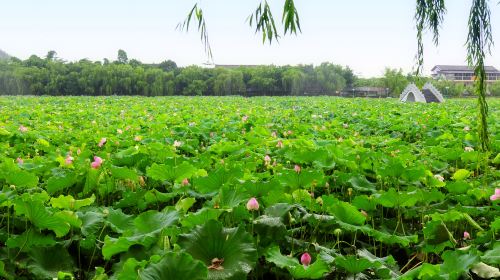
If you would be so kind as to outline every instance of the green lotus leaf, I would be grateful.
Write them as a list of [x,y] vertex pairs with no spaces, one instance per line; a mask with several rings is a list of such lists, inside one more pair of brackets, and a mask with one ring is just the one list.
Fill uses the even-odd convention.
[[86,195],[94,191],[97,187],[99,182],[100,170],[91,168],[91,169],[88,170],[86,178],[85,183],[83,190],[83,194]]
[[209,220],[217,220],[220,215],[221,215],[223,210],[216,209],[210,208],[202,208],[202,209],[195,213],[190,213],[181,220],[181,223],[183,227],[187,228],[191,228],[205,223]]
[[114,231],[118,233],[123,233],[123,232],[132,230],[134,227],[134,217],[130,215],[124,214],[121,209],[117,209],[117,210],[111,208],[107,208],[109,209],[106,209],[109,213],[106,218],[106,222],[111,228]]
[[460,181],[458,180],[463,180],[469,177],[471,173],[468,170],[464,169],[459,169],[453,174],[452,178],[455,180]]
[[108,260],[114,255],[120,253],[125,252],[133,245],[141,245],[145,247],[151,246],[157,239],[160,231],[167,227],[172,225],[177,222],[179,215],[177,211],[165,212],[160,212],[153,210],[152,210],[139,214],[133,221],[133,225],[130,224],[130,220],[126,216],[115,213],[118,224],[114,224],[115,227],[120,230],[125,230],[124,235],[117,238],[114,238],[106,235],[102,249],[102,253],[105,259]]
[[69,273],[73,272],[75,265],[73,259],[66,249],[60,245],[50,247],[35,247],[31,249],[28,253],[30,259],[27,266],[28,271],[40,279],[52,279],[57,278],[59,272],[65,272]]
[[72,197],[74,196],[69,195],[65,196],[61,195],[57,198],[53,197],[50,200],[51,205],[55,208],[73,210],[77,210],[83,207],[88,206],[94,203],[95,199],[94,193],[91,197],[84,199],[77,200]]
[[[224,228],[221,223],[210,219],[205,225],[196,227],[191,233],[179,235],[178,241],[179,245],[195,258],[203,262],[209,268],[208,279],[238,279],[245,278],[255,265],[257,258],[257,253],[251,235],[246,232],[242,227],[234,228]],[[222,261],[219,266],[218,261]]]
[[170,226],[177,222],[179,216],[178,212],[174,211],[168,212],[160,212],[153,210],[149,210],[151,211],[144,212],[137,216],[134,220],[135,231],[138,233],[155,233],[166,227]]
[[31,172],[23,170],[15,170],[17,171],[8,172],[3,174],[3,176],[8,184],[13,185],[20,187],[35,188],[38,184],[39,178]]
[[479,258],[478,256],[465,253],[458,251],[446,251],[441,255],[444,261],[441,267],[440,271],[441,275],[445,276],[449,279],[458,279],[462,275],[463,275],[475,264],[479,262]]
[[365,176],[360,175],[356,175],[352,177],[348,180],[348,181],[355,190],[363,192],[373,193],[376,189],[375,185],[367,180]]
[[89,211],[84,213],[80,212],[76,212],[79,218],[82,222],[81,229],[82,234],[85,236],[91,236],[91,235],[95,236],[97,235],[99,230],[103,227],[104,221],[104,215],[99,212]]
[[164,255],[160,262],[148,265],[142,272],[139,272],[139,279],[146,280],[161,280],[165,279],[188,280],[200,280],[207,279],[208,273],[207,267],[199,260],[194,260],[189,254],[180,252],[169,252]]
[[7,240],[5,244],[6,244],[8,248],[20,248],[20,250],[24,252],[28,251],[32,248],[37,247],[48,247],[56,245],[56,241],[52,235],[44,235],[39,233],[33,229],[29,229],[20,235],[12,236]]
[[53,169],[52,172],[53,175],[47,180],[47,183],[46,188],[48,193],[53,194],[59,191],[61,191],[68,188],[72,186],[76,183],[77,179],[76,174],[73,172],[69,171],[65,169]]
[[203,194],[207,194],[214,193],[218,192],[221,187],[227,183],[235,179],[241,178],[244,174],[240,168],[233,168],[227,169],[223,168],[219,168],[213,172],[209,173],[208,176],[196,178],[193,183],[197,191]]
[[174,181],[179,182],[186,178],[189,178],[199,170],[190,164],[186,160],[179,165],[175,166],[173,165],[157,164],[155,163],[151,166],[147,168],[146,173],[149,177],[155,180],[162,181]]
[[330,270],[327,264],[321,259],[317,259],[315,262],[305,267],[301,265],[298,265],[294,267],[289,269],[289,271],[294,278],[299,279],[323,279],[326,273],[328,273]]
[[346,257],[340,256],[335,259],[335,264],[340,267],[344,269],[348,272],[352,274],[357,274],[364,271],[369,268],[373,267],[373,265],[369,260],[362,258],[359,259],[354,256],[351,255]]
[[71,217],[64,215],[62,215],[59,217],[56,216],[44,206],[42,202],[38,201],[28,200],[20,200],[16,201],[14,207],[17,214],[25,216],[27,219],[37,227],[41,229],[48,229],[54,231],[57,237],[61,237],[67,234],[70,229],[70,225],[67,221],[72,221]]
[[277,242],[281,240],[285,237],[287,232],[284,224],[283,223],[281,218],[275,217],[271,217],[264,215],[262,215],[253,221],[255,230],[259,235],[261,239],[261,245],[273,243]]
[[128,180],[134,181],[137,182],[138,180],[138,175],[136,171],[128,168],[124,167],[111,166],[110,169],[111,172],[113,177],[117,179]]
[[351,224],[356,225],[362,225],[366,222],[366,217],[362,214],[360,212],[356,207],[346,202],[339,201],[330,205],[324,205],[329,213],[333,215],[342,222]]
[[319,184],[324,181],[324,176],[322,172],[317,170],[302,170],[299,174],[293,170],[284,170],[278,177],[279,182],[286,188],[293,191],[299,188],[306,188],[310,187],[314,183]]
[[289,268],[297,266],[301,265],[300,264],[297,258],[294,258],[289,256],[285,256],[281,254],[280,249],[278,245],[273,245],[267,249],[265,256],[267,261],[275,264],[277,267],[282,268]]
[[185,198],[178,201],[175,206],[175,209],[180,212],[187,212],[193,205],[196,201],[196,199],[192,197],[187,197],[189,198]]
[[232,209],[237,206],[241,204],[242,202],[246,202],[249,198],[249,197],[245,195],[246,194],[239,189],[227,186],[223,186],[225,187],[222,187],[218,195],[213,200],[218,203],[220,209]]
[[139,276],[137,272],[144,268],[145,268],[149,261],[145,260],[139,261],[134,258],[127,258],[124,262],[122,266],[119,270],[117,270],[113,276],[118,280],[137,280]]
[[494,247],[494,248],[485,252],[483,256],[481,256],[481,260],[489,264],[496,265],[500,265],[500,243],[497,242]]

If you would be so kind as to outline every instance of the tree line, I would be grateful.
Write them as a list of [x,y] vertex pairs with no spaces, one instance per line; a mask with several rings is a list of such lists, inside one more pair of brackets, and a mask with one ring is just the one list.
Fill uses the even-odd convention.
[[[57,58],[56,51],[51,51],[43,58],[33,55],[26,60],[22,60],[12,57],[6,60],[0,60],[0,95],[53,95],[57,96],[78,95],[95,96],[118,95],[165,96],[179,95],[190,96],[204,95],[209,96],[240,95],[245,96],[270,95],[339,95],[343,91],[359,86],[385,87],[396,98],[409,82],[414,82],[418,79],[410,74],[404,75],[401,69],[386,69],[383,77],[367,79],[357,77],[350,68],[326,62],[319,65],[277,66],[225,66],[210,68],[194,66],[178,67],[175,62],[169,60],[156,64],[145,64],[135,59],[129,60],[125,51],[119,50],[116,60],[91,61],[86,58],[76,62],[66,62]],[[459,96],[465,89],[445,81],[437,81],[437,86],[446,95]],[[423,82],[420,77],[417,82]]]

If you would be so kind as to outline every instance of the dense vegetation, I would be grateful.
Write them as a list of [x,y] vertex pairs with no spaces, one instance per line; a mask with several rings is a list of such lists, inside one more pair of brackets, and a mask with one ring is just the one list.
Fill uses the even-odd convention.
[[477,152],[478,141],[474,130],[476,102],[469,100],[451,100],[442,104],[403,104],[388,100],[283,97],[246,99],[236,97],[208,98],[65,97],[0,97],[0,216],[0,276],[9,279],[154,279],[254,279],[344,279],[351,277],[358,279],[462,279],[468,277],[498,277],[500,243],[497,239],[500,228],[500,145],[499,100],[491,100],[489,120],[491,126],[492,153]]
[[[77,62],[65,62],[56,58],[56,52],[50,51],[44,59],[34,56],[24,60],[14,59],[0,61],[0,95],[54,95],[58,96],[77,95],[99,96],[104,95],[140,95],[144,96],[199,95],[213,96],[238,95],[250,96],[259,95],[335,95],[354,86],[372,86],[385,88],[396,98],[410,82],[424,83],[426,79],[403,74],[401,70],[387,69],[382,78],[364,79],[356,77],[350,68],[328,63],[324,63],[315,67],[311,65],[287,66],[245,66],[233,68],[218,68],[210,69],[193,66],[178,68],[175,62],[168,60],[159,64],[149,65],[133,59],[129,60],[126,53],[120,50],[116,61],[111,62],[106,59],[102,62],[95,62],[83,59]],[[447,96],[460,96],[464,91],[473,92],[472,88],[468,88],[445,81],[435,81],[436,86]],[[500,96],[500,82],[491,88],[492,94]]]

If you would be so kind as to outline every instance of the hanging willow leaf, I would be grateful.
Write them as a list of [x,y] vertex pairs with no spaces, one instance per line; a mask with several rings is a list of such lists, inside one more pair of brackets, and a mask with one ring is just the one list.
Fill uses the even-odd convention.
[[288,31],[295,34],[297,33],[297,28],[300,32],[301,31],[299,18],[298,13],[293,0],[286,0],[285,3],[283,11],[283,15],[282,19],[284,26],[284,34],[286,35]]
[[262,1],[259,5],[255,11],[255,12],[250,15],[247,20],[252,28],[255,20],[255,33],[262,32],[263,40],[263,44],[267,39],[271,45],[273,38],[277,41],[279,40],[279,36],[273,16],[269,5],[266,1]]
[[198,31],[200,34],[200,38],[204,46],[204,49],[209,59],[209,60],[213,61],[213,57],[211,48],[209,40],[206,22],[203,14],[203,10],[198,6],[197,2],[190,11],[187,16],[185,20],[177,25],[176,29],[183,31],[189,31],[190,24],[192,20],[197,21],[198,23]]
[[439,29],[443,21],[444,15],[446,11],[444,0],[417,0],[416,5],[416,11],[415,15],[417,34],[417,52],[416,56],[417,64],[416,74],[418,75],[422,69],[423,63],[423,41],[422,43],[423,32],[427,29],[433,32],[433,41],[436,46],[438,44],[439,34]]
[[479,111],[479,124],[478,131],[481,144],[481,149],[486,152],[491,147],[489,143],[487,117],[488,113],[488,106],[486,100],[486,75],[484,61],[486,53],[491,53],[491,47],[493,44],[492,33],[490,19],[490,11],[487,0],[473,0],[470,12],[468,24],[469,30],[466,44],[467,50],[467,59],[469,66],[474,67],[475,77],[475,89],[478,95]]

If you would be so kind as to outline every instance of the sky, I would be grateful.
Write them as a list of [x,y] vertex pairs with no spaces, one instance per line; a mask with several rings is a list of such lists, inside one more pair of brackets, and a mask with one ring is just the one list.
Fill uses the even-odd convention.
[[[414,18],[415,0],[355,0],[343,1],[321,0],[295,0],[303,31],[297,35],[282,37],[279,43],[263,44],[261,35],[248,26],[246,19],[257,7],[261,0],[201,0],[200,4],[205,14],[215,64],[272,64],[277,65],[318,64],[328,62],[348,66],[358,75],[364,77],[382,76],[386,67],[403,69],[407,73],[415,66],[416,32]],[[86,58],[93,60],[116,59],[118,49],[123,49],[127,52],[129,59],[134,58],[146,63],[157,63],[169,59],[175,61],[179,66],[200,65],[208,60],[196,29],[192,29],[187,33],[176,30],[177,24],[182,21],[196,1],[183,0],[0,0],[0,49],[23,60],[34,54],[43,57],[49,50],[55,50],[60,58],[70,62]],[[435,64],[465,64],[466,50],[464,46],[467,35],[467,21],[471,0],[447,0],[447,13],[442,27],[439,46],[433,46],[431,33],[425,35],[424,73],[428,73]],[[500,5],[491,0],[493,37],[500,41]],[[281,31],[281,16],[284,0],[268,0]],[[492,50],[493,55],[487,58],[487,64],[500,68],[500,42]]]

